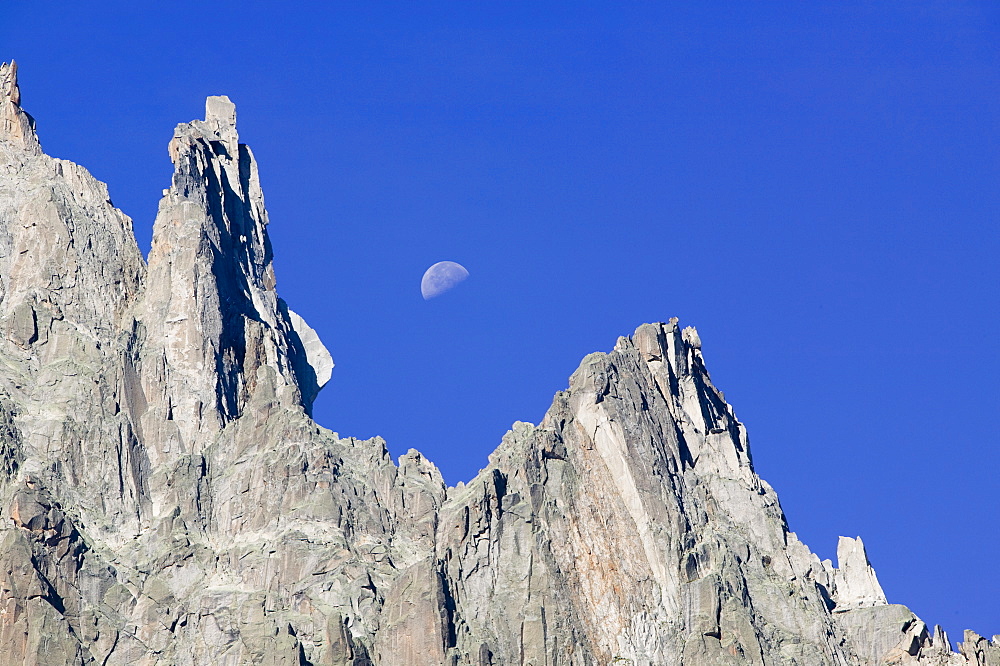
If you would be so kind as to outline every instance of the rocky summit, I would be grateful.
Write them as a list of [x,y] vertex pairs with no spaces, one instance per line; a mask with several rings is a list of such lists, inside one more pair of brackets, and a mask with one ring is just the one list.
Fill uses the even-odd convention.
[[641,326],[609,352],[587,355],[539,424],[515,423],[482,471],[470,483],[448,488],[434,465],[413,449],[394,463],[381,439],[342,438],[311,420],[311,402],[331,374],[333,360],[316,333],[277,295],[265,206],[253,153],[238,140],[235,106],[225,97],[209,97],[204,119],[178,125],[168,147],[175,174],[159,205],[148,263],[138,248],[130,219],[111,204],[106,186],[76,164],[45,155],[21,101],[14,63],[0,65],[0,665],[64,665],[644,666],[649,665],[999,665],[1000,643],[966,631],[956,653],[941,628],[931,629],[904,606],[887,603],[860,539],[841,538],[837,564],[821,560],[791,532],[774,491],[754,472],[746,431],[707,373],[698,334],[674,320]]

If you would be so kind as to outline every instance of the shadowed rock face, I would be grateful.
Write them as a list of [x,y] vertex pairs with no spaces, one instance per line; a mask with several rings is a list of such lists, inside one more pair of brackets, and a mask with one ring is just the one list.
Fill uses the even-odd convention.
[[413,450],[393,463],[382,441],[342,438],[312,422],[308,408],[334,365],[315,332],[277,297],[264,204],[252,153],[238,141],[234,107],[226,97],[209,97],[205,120],[179,125],[168,149],[176,171],[160,205],[148,266],[136,246],[130,220],[111,205],[106,189],[79,166],[43,155],[30,117],[21,110],[15,66],[4,64],[0,74],[0,664],[269,664],[543,666],[689,664],[1000,665],[1000,646],[967,631],[959,653],[903,606],[887,604],[859,539],[841,538],[837,566],[820,560],[789,531],[776,495],[754,472],[744,427],[708,377],[697,332],[671,322],[643,325],[608,352],[587,356],[539,425],[516,423],[475,480],[447,489],[434,465]]

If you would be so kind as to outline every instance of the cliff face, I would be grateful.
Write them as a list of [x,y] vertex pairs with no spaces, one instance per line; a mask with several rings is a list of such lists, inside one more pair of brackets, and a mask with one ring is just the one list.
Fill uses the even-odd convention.
[[687,664],[1000,665],[1000,644],[966,632],[959,654],[904,607],[887,604],[859,539],[841,539],[837,566],[820,560],[789,531],[775,493],[753,471],[745,430],[706,373],[697,332],[671,323],[643,325],[608,352],[588,355],[538,426],[517,422],[479,475],[468,484],[448,489],[434,466],[414,450],[393,463],[382,441],[342,438],[312,422],[308,409],[334,364],[316,334],[277,296],[263,199],[252,154],[237,138],[234,107],[225,97],[209,97],[205,120],[179,125],[169,146],[176,173],[160,204],[148,266],[137,248],[129,219],[111,205],[106,188],[77,165],[43,155],[30,117],[21,108],[14,64],[0,68],[0,664],[324,664],[513,666]]

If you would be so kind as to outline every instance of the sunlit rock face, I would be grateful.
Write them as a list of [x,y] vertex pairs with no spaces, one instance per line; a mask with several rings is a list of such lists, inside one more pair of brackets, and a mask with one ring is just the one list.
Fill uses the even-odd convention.
[[253,155],[237,138],[235,106],[225,97],[209,97],[205,120],[179,125],[168,149],[176,171],[160,205],[148,266],[137,247],[129,219],[111,205],[106,188],[77,165],[43,155],[30,117],[22,109],[14,64],[0,66],[0,664],[202,665],[270,664],[533,666],[766,664],[837,665],[1000,664],[1000,643],[967,632],[956,654],[941,629],[931,630],[903,606],[887,604],[860,539],[842,538],[836,564],[821,561],[790,532],[774,491],[754,473],[746,432],[707,373],[697,332],[671,322],[643,325],[608,352],[586,357],[539,425],[516,423],[475,480],[448,489],[435,466],[414,450],[393,462],[382,441],[341,437],[312,422],[308,408],[334,366],[318,335],[277,296],[264,204]]

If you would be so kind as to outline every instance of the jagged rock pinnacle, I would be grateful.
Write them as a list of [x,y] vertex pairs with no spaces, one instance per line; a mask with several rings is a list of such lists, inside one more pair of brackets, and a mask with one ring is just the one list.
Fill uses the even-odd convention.
[[840,536],[837,549],[838,567],[835,580],[837,606],[844,609],[880,606],[888,603],[869,561],[861,537],[853,538]]
[[10,63],[0,63],[0,97],[8,100],[16,106],[20,106],[20,93],[17,81],[17,62],[12,60]]
[[[144,351],[141,374],[149,401],[149,414],[144,418],[145,430],[158,429],[172,442],[172,452],[200,450],[220,428],[242,415],[250,405],[303,406],[307,411],[333,365],[325,366],[329,355],[308,326],[298,326],[277,294],[271,247],[266,228],[268,219],[253,153],[238,141],[235,105],[225,96],[208,97],[205,120],[179,124],[168,147],[175,169],[172,185],[161,201],[154,227],[146,292],[137,317],[144,324],[149,342]],[[309,349],[301,335],[309,336]]]
[[9,63],[0,63],[0,140],[8,142],[30,155],[36,155],[42,152],[36,135],[34,119],[20,108],[21,97],[17,76],[17,64],[13,60]]

